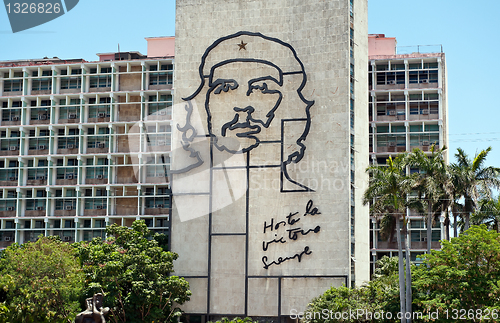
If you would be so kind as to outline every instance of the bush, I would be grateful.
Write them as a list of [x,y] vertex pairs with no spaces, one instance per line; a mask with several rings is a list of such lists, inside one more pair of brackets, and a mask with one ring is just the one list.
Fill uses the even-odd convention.
[[84,276],[74,249],[68,244],[63,242],[57,237],[41,237],[36,243],[29,242],[20,246],[16,244],[12,245],[3,251],[0,260],[0,288],[3,292],[0,301],[0,315],[2,322],[51,323],[67,322],[73,319],[80,309],[79,301],[83,288]]

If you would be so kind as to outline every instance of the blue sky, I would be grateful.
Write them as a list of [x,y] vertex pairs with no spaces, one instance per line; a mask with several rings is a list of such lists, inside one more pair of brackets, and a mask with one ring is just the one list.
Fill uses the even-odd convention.
[[[499,116],[500,104],[496,97],[500,67],[493,57],[500,52],[499,32],[500,24],[498,17],[500,10],[500,1],[490,0],[467,1],[429,0],[408,1],[402,0],[369,0],[369,33],[384,33],[389,37],[396,37],[400,46],[441,44],[446,54],[448,73],[448,89],[450,158],[460,146],[470,155],[489,146],[493,148],[486,164],[500,166],[500,137]],[[150,0],[141,2],[129,0],[81,0],[75,8],[61,17],[40,26],[16,34],[12,34],[5,9],[0,9],[0,60],[50,57],[57,56],[61,58],[83,58],[87,60],[97,60],[96,53],[116,51],[120,43],[120,51],[139,51],[146,54],[147,44],[143,37],[170,36],[175,35],[175,0]]]

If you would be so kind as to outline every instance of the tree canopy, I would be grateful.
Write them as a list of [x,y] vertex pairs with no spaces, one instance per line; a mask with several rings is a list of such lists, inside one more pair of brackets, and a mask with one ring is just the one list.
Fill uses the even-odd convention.
[[176,321],[176,316],[180,315],[180,311],[174,304],[182,304],[190,298],[189,283],[185,279],[170,275],[173,271],[173,261],[179,256],[172,252],[164,251],[152,237],[144,221],[135,221],[130,229],[114,225],[107,227],[105,232],[111,237],[104,241],[98,237],[89,242],[81,242],[76,245],[85,274],[85,285],[87,298],[99,291],[104,294],[104,306],[110,307],[110,322],[164,322],[168,320]]
[[[430,267],[420,266],[414,271],[414,288],[416,292],[414,302],[423,311],[438,312],[442,322],[455,322],[461,319],[454,315],[460,316],[465,309],[465,319],[473,321],[470,316],[472,312],[475,319],[481,312],[483,316],[482,322],[496,322],[500,317],[500,234],[493,231],[488,231],[485,225],[472,227],[457,238],[453,238],[449,241],[442,241],[442,250],[433,250],[430,255],[426,255],[424,261]],[[489,312],[489,320],[485,317]],[[492,316],[497,312],[496,319]]]
[[80,309],[80,298],[83,288],[84,275],[82,271],[74,247],[54,237],[41,237],[38,241],[26,243],[22,245],[14,244],[3,251],[0,260],[0,322],[47,323],[71,322]]

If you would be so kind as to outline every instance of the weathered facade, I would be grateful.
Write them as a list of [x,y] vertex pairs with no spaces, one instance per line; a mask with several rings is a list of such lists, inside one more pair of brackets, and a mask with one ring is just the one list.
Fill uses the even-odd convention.
[[367,4],[365,0],[342,1],[205,1],[181,0],[177,2],[175,92],[172,141],[172,162],[174,205],[172,220],[172,250],[179,254],[175,273],[189,280],[193,296],[183,308],[187,314],[282,317],[304,309],[310,300],[330,287],[363,282],[369,280],[369,220],[367,207],[362,206],[361,198],[368,179],[364,170],[368,164],[367,61]]
[[[382,34],[369,35],[369,80],[370,160],[372,164],[385,165],[388,157],[418,148],[429,153],[433,144],[437,150],[448,145],[447,75],[445,55],[440,46],[412,46],[400,49],[403,53],[397,53],[396,39]],[[409,209],[407,225],[410,240],[411,260],[416,263],[422,263],[422,255],[427,251],[427,221],[417,212]],[[375,270],[375,262],[384,256],[396,256],[398,251],[396,237],[391,240],[381,239],[379,217],[374,213],[371,218],[371,273]],[[432,249],[440,249],[440,241],[444,232],[444,216],[441,221],[437,221],[432,229],[431,244]],[[445,160],[448,161],[448,150],[444,150]],[[420,171],[417,169],[408,169],[411,173]]]
[[63,241],[73,242],[105,236],[104,228],[113,223],[129,226],[137,219],[143,219],[153,231],[168,233],[170,204],[169,169],[170,131],[173,76],[173,57],[148,57],[136,52],[99,54],[100,61],[88,62],[83,60],[41,59],[0,62],[0,105],[1,109],[0,134],[0,250],[15,242],[35,241],[39,235],[59,235]]

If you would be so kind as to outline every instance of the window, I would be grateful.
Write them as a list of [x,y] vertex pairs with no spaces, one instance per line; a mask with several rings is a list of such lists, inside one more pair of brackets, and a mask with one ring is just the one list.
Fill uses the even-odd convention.
[[105,134],[109,134],[109,128],[98,128],[98,134],[101,134],[99,135],[93,135],[95,131],[94,128],[89,128],[88,131],[89,137],[88,135],[87,142],[87,148],[108,148],[109,146],[109,137]]
[[389,131],[389,126],[377,126],[377,133],[388,133]]
[[63,137],[59,137],[58,140],[58,144],[57,148],[60,149],[74,149],[79,147],[79,140],[78,136],[71,137],[65,136]]
[[[146,208],[169,208],[170,206],[170,196],[171,192],[169,188],[167,187],[157,187],[156,197],[146,197],[145,202]],[[154,195],[154,188],[146,188],[146,190],[145,194],[148,195]]]
[[85,209],[106,209],[107,207],[106,198],[86,198],[85,201]]
[[90,77],[90,88],[102,88],[111,87],[111,76],[107,75],[102,75],[104,76],[94,76]]
[[39,79],[33,79],[32,82],[32,91],[51,90],[52,88],[52,83],[50,78],[43,78]]
[[401,132],[405,132],[406,130],[405,126],[404,125],[400,126],[395,126],[393,125],[391,129],[391,132],[396,133]]
[[149,177],[160,177],[167,178],[168,181],[168,175],[169,167],[165,165],[147,165],[146,168],[146,176]]
[[[106,238],[105,231],[103,230],[85,230],[83,233],[83,240],[86,241],[90,241],[94,238],[99,238],[104,239]],[[84,220],[87,221],[91,221],[89,220]],[[85,228],[85,224],[84,222],[84,226]],[[90,224],[89,222],[89,226],[90,228]]]
[[36,137],[38,138],[30,138],[29,141],[29,150],[47,150],[48,148],[49,142],[49,138],[42,138]]
[[66,100],[62,98],[59,102],[60,105],[59,110],[59,119],[78,119],[80,115],[80,107],[78,106],[80,103],[80,99],[70,99],[70,106],[65,106],[66,104]]
[[[65,166],[62,159],[57,159],[57,164],[56,179],[76,179],[78,170],[76,167],[59,167],[61,166]],[[77,159],[69,159],[67,160],[67,164],[66,166],[78,166],[78,162]],[[66,192],[71,191],[70,189]],[[77,196],[75,195],[69,195],[72,196]]]
[[425,93],[424,96],[424,100],[438,100],[439,98],[439,94],[437,93]]
[[[12,200],[0,199],[0,211],[15,211],[16,207],[16,200]],[[9,227],[7,223],[12,221],[7,221],[6,229],[7,228],[14,228],[14,226]]]
[[21,111],[20,109],[3,109],[2,112],[2,121],[20,121]]
[[[104,158],[98,158],[96,162],[96,166],[102,166],[100,167],[86,167],[86,178],[89,179],[96,179],[94,178],[100,179],[107,178],[108,176],[108,167],[105,165],[108,165],[108,159]],[[89,166],[93,166],[94,164],[94,159],[89,158],[87,161],[86,165]]]
[[435,124],[436,125],[425,125],[425,130],[423,131],[428,132],[438,132],[439,130],[439,125]]
[[384,71],[388,70],[388,65],[386,64],[382,64],[380,65],[376,65],[376,70],[379,71]]
[[96,99],[94,98],[89,99],[89,118],[109,118],[110,116],[110,107],[109,103],[111,102],[111,98],[110,97],[106,97],[104,98],[100,98],[99,103],[99,105],[96,105]]
[[31,108],[30,111],[30,120],[50,120],[50,113],[48,108]]
[[[161,65],[160,68],[163,72],[158,72],[150,73],[149,78],[149,85],[160,85],[173,84],[173,65],[171,64],[167,64],[165,65]],[[157,66],[150,66],[150,71],[157,71]]]
[[1,139],[0,142],[0,150],[5,151],[14,151],[19,150],[19,143],[20,145],[19,139]]
[[410,132],[422,132],[422,125],[410,125]]
[[5,80],[4,83],[4,91],[7,92],[18,92],[22,91],[22,80]]
[[172,111],[172,104],[173,100],[171,95],[160,95],[159,99],[155,96],[149,96],[148,103],[148,114],[151,115],[165,115],[169,117],[171,117]]
[[19,164],[17,160],[10,160],[6,166],[3,160],[0,163],[0,181],[17,181],[18,177],[18,166]]
[[44,190],[36,190],[35,193],[36,198],[33,198],[33,194],[32,191],[27,191],[26,194],[26,210],[34,210],[41,211],[46,209],[46,199],[42,197],[46,197],[46,191]]
[[61,78],[61,89],[77,89],[81,88],[81,78],[79,77],[70,77],[68,78]]
[[[76,199],[74,198],[61,198],[55,200],[55,209],[58,210],[74,210],[76,207]],[[76,192],[73,190],[67,190],[69,191],[73,191],[76,197]]]
[[147,139],[147,145],[150,146],[169,146],[171,142],[171,137],[170,133],[165,133],[161,134],[148,134],[146,135]]
[[[46,165],[47,167],[47,161],[45,160],[39,160],[37,164],[38,165],[34,165],[34,161],[29,159],[28,164],[28,180],[45,180],[47,177],[47,170]],[[30,193],[30,191],[27,192]]]

